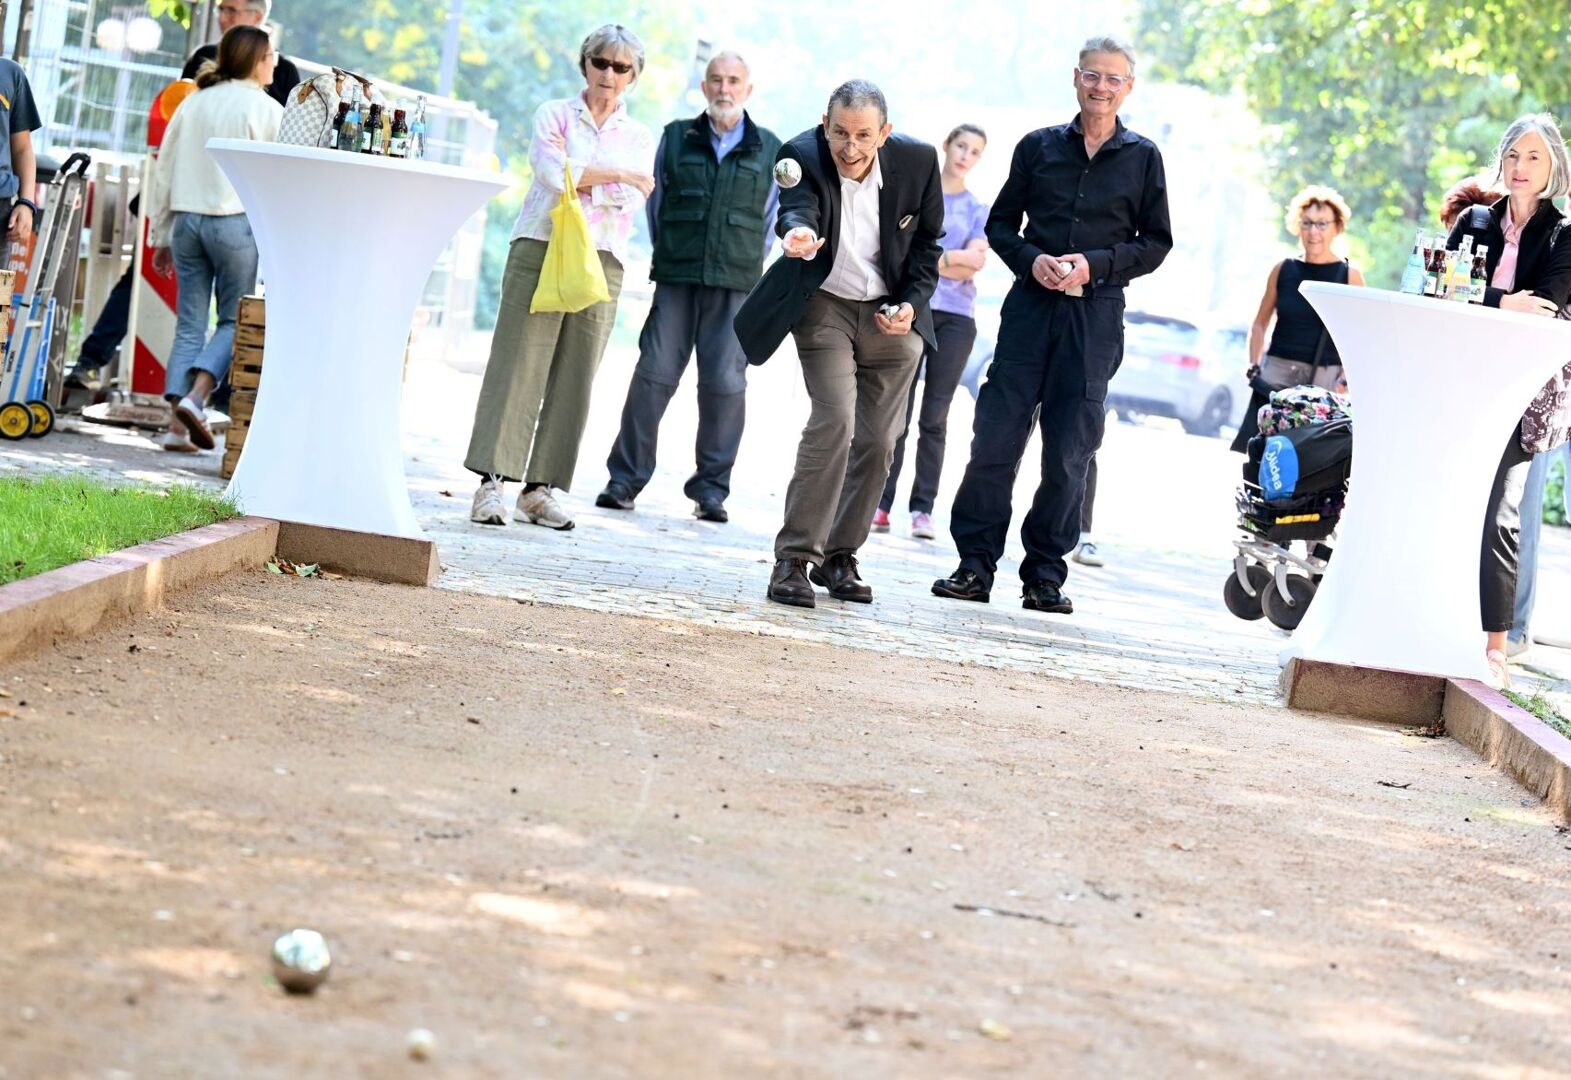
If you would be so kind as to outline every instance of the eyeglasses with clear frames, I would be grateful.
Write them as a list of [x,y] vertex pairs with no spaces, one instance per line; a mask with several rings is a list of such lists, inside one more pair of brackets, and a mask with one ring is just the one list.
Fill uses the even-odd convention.
[[878,138],[877,134],[869,135],[843,136],[831,134],[826,134],[826,141],[832,145],[837,146],[851,145],[860,150],[867,150],[873,148]]
[[1331,220],[1320,220],[1320,221],[1305,219],[1301,219],[1299,223],[1301,232],[1313,230],[1318,231],[1328,230],[1334,226],[1335,222]]
[[1125,76],[1105,74],[1096,71],[1076,68],[1077,73],[1080,84],[1087,89],[1094,89],[1101,85],[1105,85],[1108,90],[1115,93],[1131,80],[1132,76]]

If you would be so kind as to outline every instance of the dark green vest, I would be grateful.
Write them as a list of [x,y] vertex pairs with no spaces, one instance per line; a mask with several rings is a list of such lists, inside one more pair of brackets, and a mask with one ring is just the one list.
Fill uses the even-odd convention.
[[716,162],[708,116],[702,114],[697,120],[675,120],[665,128],[657,235],[650,277],[658,283],[703,285],[748,292],[761,276],[764,251],[764,213],[773,181],[773,166],[781,140],[745,116],[742,142],[722,162]]

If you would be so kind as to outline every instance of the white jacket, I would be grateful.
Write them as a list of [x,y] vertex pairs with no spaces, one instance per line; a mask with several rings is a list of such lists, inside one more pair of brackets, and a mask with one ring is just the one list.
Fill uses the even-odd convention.
[[155,249],[169,246],[175,212],[187,212],[215,216],[229,216],[245,213],[239,197],[205,146],[209,138],[224,137],[275,142],[283,110],[258,83],[250,80],[230,80],[199,90],[180,104],[167,128],[144,194],[151,228],[150,242]]

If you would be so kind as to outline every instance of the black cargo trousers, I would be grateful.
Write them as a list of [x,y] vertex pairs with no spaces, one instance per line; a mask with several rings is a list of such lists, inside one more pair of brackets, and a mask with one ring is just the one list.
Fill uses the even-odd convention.
[[1068,577],[1065,558],[1079,540],[1088,464],[1102,441],[1107,387],[1122,360],[1124,297],[1121,287],[1087,288],[1079,298],[1043,288],[1030,278],[1019,278],[1005,299],[993,360],[977,401],[970,458],[950,516],[951,534],[960,555],[960,568],[974,571],[991,588],[1011,520],[1013,488],[1038,408],[1042,435],[1041,478],[1020,532],[1027,553],[1019,571],[1026,586],[1043,581],[1061,587]]

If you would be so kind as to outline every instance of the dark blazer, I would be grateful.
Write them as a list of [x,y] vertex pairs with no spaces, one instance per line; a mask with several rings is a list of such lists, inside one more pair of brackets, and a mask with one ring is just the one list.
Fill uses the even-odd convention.
[[[1521,233],[1513,292],[1529,290],[1563,308],[1571,297],[1571,228],[1561,228],[1556,239],[1556,227],[1564,218],[1550,201],[1544,199]],[[1473,236],[1475,247],[1487,244],[1486,275],[1492,279],[1505,245],[1502,223],[1509,200],[1503,197],[1490,206],[1474,205],[1460,215],[1447,240],[1447,247],[1455,249],[1464,236]],[[1504,291],[1490,286],[1486,288],[1485,305],[1499,308]]]
[[[776,159],[794,159],[802,170],[802,180],[795,187],[781,189],[776,231],[782,237],[793,228],[807,227],[826,242],[811,261],[783,256],[776,260],[749,294],[733,321],[736,333],[750,364],[761,364],[775,352],[799,320],[810,296],[821,287],[833,269],[841,208],[840,178],[821,127],[801,133],[782,146]],[[933,146],[895,133],[878,152],[883,182],[880,200],[880,271],[891,291],[884,303],[910,303],[915,311],[913,328],[931,348],[936,346],[929,302],[937,283],[944,210],[937,152]]]

